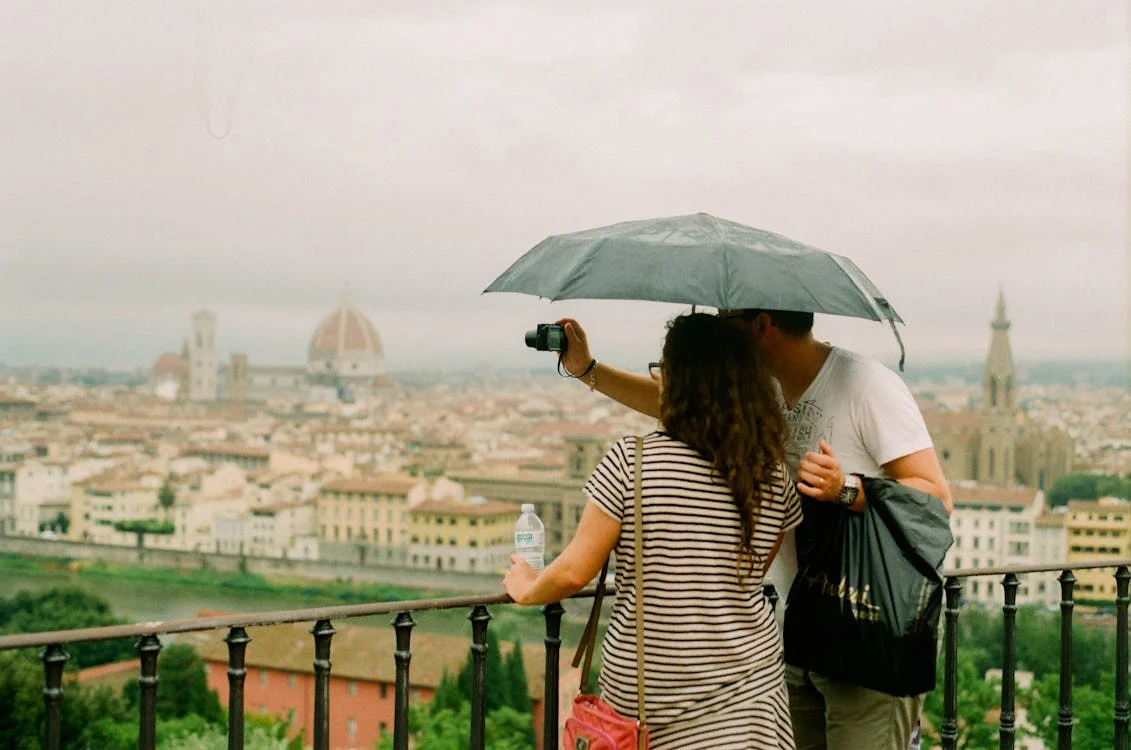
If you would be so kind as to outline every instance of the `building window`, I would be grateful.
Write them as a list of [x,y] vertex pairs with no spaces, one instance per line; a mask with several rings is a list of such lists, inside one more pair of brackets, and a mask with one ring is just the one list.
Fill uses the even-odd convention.
[[297,687],[297,675],[294,673],[289,673],[288,678],[288,684],[289,688],[294,689]]
[[356,696],[357,692],[357,682],[352,680],[348,682],[347,688],[349,696]]
[[348,738],[352,741],[356,741],[358,732],[358,728],[357,721],[353,718],[347,718],[346,726]]
[[268,685],[268,669],[259,668],[259,685]]
[[387,699],[388,687],[387,683],[383,682],[379,684],[379,695],[382,700]]

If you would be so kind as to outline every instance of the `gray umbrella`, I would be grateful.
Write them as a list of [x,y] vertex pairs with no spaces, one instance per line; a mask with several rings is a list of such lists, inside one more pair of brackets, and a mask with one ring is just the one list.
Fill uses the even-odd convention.
[[903,322],[881,292],[851,260],[803,244],[777,234],[700,213],[691,215],[627,222],[547,238],[514,262],[484,292],[517,292],[553,299],[609,299],[646,300],[708,306],[723,309],[754,308],[822,313],[889,322],[899,342],[903,366],[903,346],[894,323]]

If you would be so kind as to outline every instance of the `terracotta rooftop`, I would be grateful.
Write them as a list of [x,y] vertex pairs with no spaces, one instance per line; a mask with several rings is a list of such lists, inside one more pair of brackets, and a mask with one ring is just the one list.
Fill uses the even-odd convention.
[[983,486],[967,486],[956,484],[951,486],[955,506],[972,505],[998,505],[1012,507],[1028,507],[1033,503],[1039,490],[1028,488],[1003,488]]
[[220,455],[257,458],[268,458],[270,453],[266,448],[250,446],[229,444],[215,444],[204,446],[193,446],[186,449],[185,455],[203,456],[208,455]]
[[409,492],[424,480],[406,475],[388,475],[384,476],[357,478],[346,478],[334,480],[324,485],[323,491],[367,494],[382,494],[403,495]]
[[483,503],[440,501],[427,501],[411,509],[409,514],[427,514],[448,515],[481,516],[515,514],[520,513],[521,509],[519,505],[504,502],[490,501]]
[[161,355],[152,367],[151,373],[153,377],[161,377],[178,376],[181,372],[185,362],[179,354],[168,352]]
[[[393,628],[337,625],[338,630],[332,639],[332,676],[396,684],[396,665],[393,656],[396,646],[396,634]],[[246,628],[252,640],[246,651],[246,666],[270,668],[299,673],[313,673],[313,639],[309,632],[309,623]],[[433,688],[438,686],[445,670],[454,678],[466,661],[471,641],[464,637],[418,632],[412,633],[410,681],[413,686]],[[541,646],[524,646],[522,650],[530,697],[538,701],[542,698],[544,678],[544,652]],[[180,637],[194,646],[203,660],[228,665],[227,644],[215,633],[191,633]],[[513,644],[504,642],[499,647],[504,655],[510,653]]]

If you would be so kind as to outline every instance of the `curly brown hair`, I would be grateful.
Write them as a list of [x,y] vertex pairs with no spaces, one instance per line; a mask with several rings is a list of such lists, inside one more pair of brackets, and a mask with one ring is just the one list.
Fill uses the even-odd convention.
[[772,489],[773,480],[781,471],[787,428],[771,377],[752,341],[740,326],[713,315],[694,313],[678,316],[669,322],[663,350],[660,420],[666,433],[690,446],[708,460],[730,488],[741,518],[741,538],[739,547],[740,577],[765,563],[753,550],[754,532],[760,504]]

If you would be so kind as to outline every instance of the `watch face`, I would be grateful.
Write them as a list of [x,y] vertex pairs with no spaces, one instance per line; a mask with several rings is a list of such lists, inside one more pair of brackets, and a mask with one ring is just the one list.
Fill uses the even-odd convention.
[[842,490],[838,498],[840,504],[847,506],[853,505],[856,501],[859,491],[858,486],[850,486],[846,485]]

